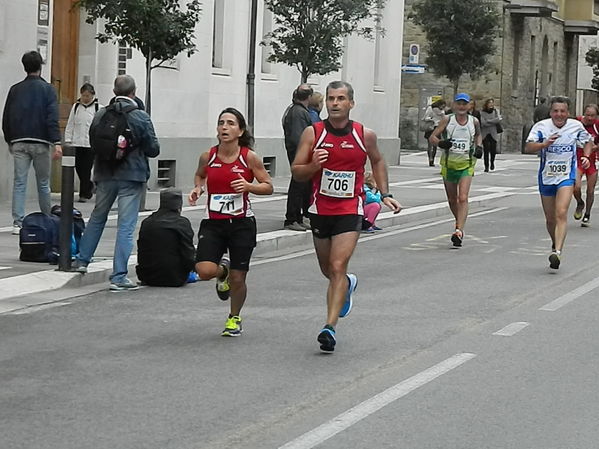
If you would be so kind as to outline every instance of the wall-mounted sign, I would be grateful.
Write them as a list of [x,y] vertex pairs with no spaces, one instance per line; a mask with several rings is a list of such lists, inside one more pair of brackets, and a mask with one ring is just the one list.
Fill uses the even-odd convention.
[[408,64],[412,65],[413,64],[415,65],[419,64],[419,60],[420,46],[419,44],[410,44],[409,51]]
[[38,27],[37,32],[37,50],[40,54],[42,56],[42,60],[43,64],[46,64],[48,55],[48,27]]
[[49,0],[38,0],[38,26],[49,26],[50,11]]

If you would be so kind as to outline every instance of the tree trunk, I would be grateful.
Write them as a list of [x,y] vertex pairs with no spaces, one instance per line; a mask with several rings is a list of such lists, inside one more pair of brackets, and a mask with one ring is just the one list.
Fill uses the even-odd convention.
[[459,85],[459,78],[452,80],[453,86],[453,91],[454,97],[455,99],[456,94],[457,96]]
[[302,65],[302,68],[300,72],[301,74],[301,82],[302,84],[306,84],[308,80],[310,74]]
[[146,58],[146,91],[145,100],[146,112],[151,116],[151,80],[152,62],[153,58],[151,48]]

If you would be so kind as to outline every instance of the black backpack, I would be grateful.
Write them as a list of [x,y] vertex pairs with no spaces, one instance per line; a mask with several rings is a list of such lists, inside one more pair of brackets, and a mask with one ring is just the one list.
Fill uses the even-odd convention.
[[19,247],[20,245],[20,260],[32,262],[47,262],[57,259],[59,248],[59,226],[60,218],[54,215],[46,215],[41,212],[35,212],[28,215],[24,218],[20,232]]
[[99,160],[109,162],[113,165],[117,165],[124,160],[128,153],[132,151],[135,146],[135,141],[133,133],[128,124],[128,113],[136,109],[138,105],[128,102],[115,101],[114,103],[106,107],[104,113],[97,124],[90,129],[90,141],[91,147]]

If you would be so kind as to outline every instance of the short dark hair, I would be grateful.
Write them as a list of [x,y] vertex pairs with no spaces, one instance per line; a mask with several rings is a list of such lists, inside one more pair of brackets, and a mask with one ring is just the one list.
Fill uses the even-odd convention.
[[40,71],[42,66],[43,60],[39,52],[35,51],[29,51],[23,55],[21,61],[26,72],[28,74],[34,73]]
[[313,89],[310,86],[302,84],[296,89],[296,99],[299,101],[303,101],[308,100],[313,93]]
[[354,90],[351,84],[345,81],[333,81],[328,84],[328,85],[326,89],[326,95],[328,98],[328,93],[329,89],[335,89],[346,88],[347,90],[349,100],[354,100]]
[[550,104],[550,109],[552,109],[554,104],[566,104],[569,110],[571,105],[571,101],[568,97],[562,96],[553,96],[555,97],[551,97]]
[[80,91],[80,93],[83,94],[84,92],[88,92],[93,95],[95,95],[95,91],[94,86],[90,83],[85,83],[81,86]]
[[238,142],[240,147],[247,147],[253,149],[255,139],[252,134],[248,127],[245,119],[242,113],[238,110],[232,107],[228,107],[219,113],[217,124],[221,118],[224,113],[229,113],[235,116],[237,120],[239,126],[244,132],[239,138]]

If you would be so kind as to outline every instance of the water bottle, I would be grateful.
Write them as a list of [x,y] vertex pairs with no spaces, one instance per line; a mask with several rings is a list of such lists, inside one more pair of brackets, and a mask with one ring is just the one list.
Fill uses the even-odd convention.
[[117,146],[116,159],[119,160],[123,158],[125,154],[125,152],[127,145],[127,140],[124,135],[119,135],[117,141]]

